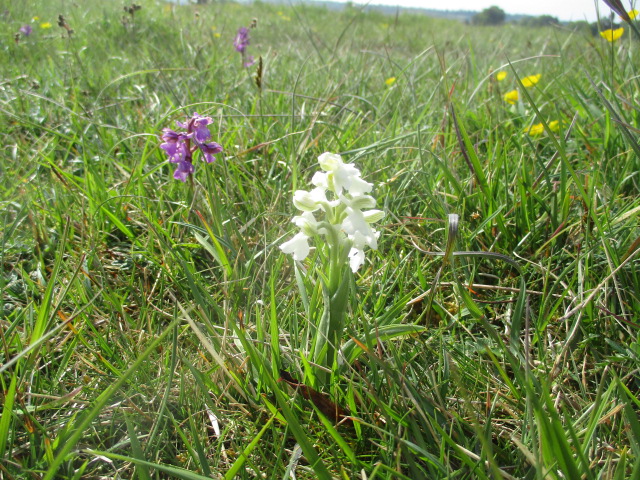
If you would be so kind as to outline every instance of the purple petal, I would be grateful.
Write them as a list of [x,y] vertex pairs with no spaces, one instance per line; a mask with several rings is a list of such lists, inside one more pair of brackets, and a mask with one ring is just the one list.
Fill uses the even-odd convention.
[[183,134],[179,134],[176,132],[168,128],[164,128],[163,133],[161,137],[165,142],[176,142],[181,139],[185,136]]
[[161,144],[160,147],[168,154],[170,163],[180,163],[189,160],[191,156],[183,140],[180,140],[176,142],[171,141]]
[[205,143],[212,136],[207,126],[214,121],[209,117],[197,116],[197,114],[194,114],[193,121],[193,136],[198,144]]
[[179,180],[185,182],[189,175],[193,174],[194,170],[193,164],[187,161],[182,162],[178,163],[177,168],[174,173],[174,179]]
[[204,156],[204,160],[208,163],[212,163],[215,159],[214,155],[223,151],[223,147],[215,142],[200,144],[199,147],[202,152]]
[[254,58],[252,55],[248,55],[250,56],[247,56],[244,63],[244,67],[247,68],[251,66],[256,63],[255,62]]

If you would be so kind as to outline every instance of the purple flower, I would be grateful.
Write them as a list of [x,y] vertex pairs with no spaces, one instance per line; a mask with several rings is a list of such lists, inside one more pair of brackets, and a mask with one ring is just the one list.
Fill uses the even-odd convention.
[[200,144],[205,142],[212,136],[207,126],[213,122],[210,117],[206,117],[200,116],[195,112],[192,120],[193,128],[193,138]]
[[236,36],[234,40],[234,46],[235,50],[243,54],[244,56],[246,49],[250,42],[249,35],[249,30],[245,27],[240,27],[237,32]]
[[19,28],[19,32],[24,36],[27,37],[31,34],[33,30],[31,26],[27,24],[25,24]]
[[186,123],[176,122],[179,128],[187,131],[183,132],[177,132],[168,128],[163,129],[163,133],[160,138],[165,142],[159,146],[167,153],[170,163],[178,164],[174,174],[174,178],[185,182],[188,177],[194,173],[193,158],[194,151],[200,150],[203,160],[209,163],[213,162],[215,159],[214,155],[223,151],[222,146],[215,142],[207,142],[211,136],[208,126],[214,121],[209,117],[205,117],[194,113],[192,117]]
[[244,67],[247,68],[251,66],[255,63],[254,57],[252,55],[248,55],[244,60]]
[[184,162],[179,162],[173,176],[174,176],[174,179],[179,180],[186,183],[188,176],[193,174],[194,170],[193,163],[186,161],[182,161]]
[[170,163],[179,163],[185,161],[188,152],[188,148],[185,144],[185,136],[177,133],[172,130],[166,128],[161,138],[166,141],[159,146],[168,154]]
[[208,163],[212,163],[215,159],[214,155],[223,151],[222,146],[215,142],[205,143],[198,145],[201,151],[204,156],[205,161]]

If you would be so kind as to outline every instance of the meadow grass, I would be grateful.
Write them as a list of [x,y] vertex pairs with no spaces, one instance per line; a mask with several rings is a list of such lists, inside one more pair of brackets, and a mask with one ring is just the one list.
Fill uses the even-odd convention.
[[[640,89],[637,45],[628,32],[615,44],[568,29],[485,28],[401,13],[392,17],[351,7],[338,12],[312,6],[222,3],[185,7],[145,0],[132,16],[117,2],[19,1],[3,6],[0,93],[2,203],[0,380],[3,393],[0,420],[0,478],[148,478],[609,479],[640,478],[640,393],[639,146]],[[277,247],[293,233],[291,193],[308,185],[318,154],[335,151],[359,166],[387,214],[378,246],[355,277],[340,372],[324,392],[352,414],[353,426],[332,423],[294,388],[279,380],[281,368],[301,382],[314,383],[308,355],[313,327],[321,312],[321,295],[311,276],[316,257],[298,266]],[[193,182],[177,182],[160,146],[159,133],[196,112],[213,117],[212,137],[226,149],[215,164],[197,163]],[[262,59],[261,83],[256,83],[257,64],[245,69],[232,44],[236,30],[257,19],[248,53]],[[537,85],[524,89],[519,79],[541,73]],[[35,32],[16,41],[13,35],[28,22]],[[512,106],[502,96],[517,88],[521,99]],[[61,13],[73,33],[56,26]],[[499,83],[492,74],[499,69],[509,74]],[[540,135],[526,133],[540,123]]]

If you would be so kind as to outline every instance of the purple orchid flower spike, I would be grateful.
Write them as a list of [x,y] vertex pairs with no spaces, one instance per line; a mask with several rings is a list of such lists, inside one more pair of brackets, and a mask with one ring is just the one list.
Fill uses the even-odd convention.
[[209,117],[205,117],[195,113],[186,123],[176,122],[179,128],[186,131],[182,132],[178,132],[168,128],[163,129],[163,133],[160,138],[165,142],[159,146],[167,153],[170,163],[178,164],[174,174],[174,178],[184,182],[194,173],[193,158],[193,154],[199,150],[204,161],[211,164],[215,159],[214,155],[223,151],[222,146],[215,142],[207,142],[212,137],[208,127],[214,121]]
[[237,32],[236,36],[234,40],[234,48],[240,53],[244,55],[247,47],[250,43],[249,32],[248,28],[244,27],[240,27]]

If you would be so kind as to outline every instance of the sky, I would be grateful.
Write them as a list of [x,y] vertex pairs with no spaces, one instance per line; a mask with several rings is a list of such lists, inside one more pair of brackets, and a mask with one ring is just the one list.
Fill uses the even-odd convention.
[[[374,4],[395,5],[428,9],[449,10],[470,10],[479,11],[494,5],[500,7],[508,14],[519,14],[538,15],[549,14],[563,21],[576,20],[586,20],[592,22],[597,19],[596,4],[601,17],[607,17],[612,10],[601,0],[444,0],[354,0],[354,3],[362,4],[367,3]],[[640,4],[640,0],[622,0],[623,5],[627,6],[631,9],[631,3]]]

